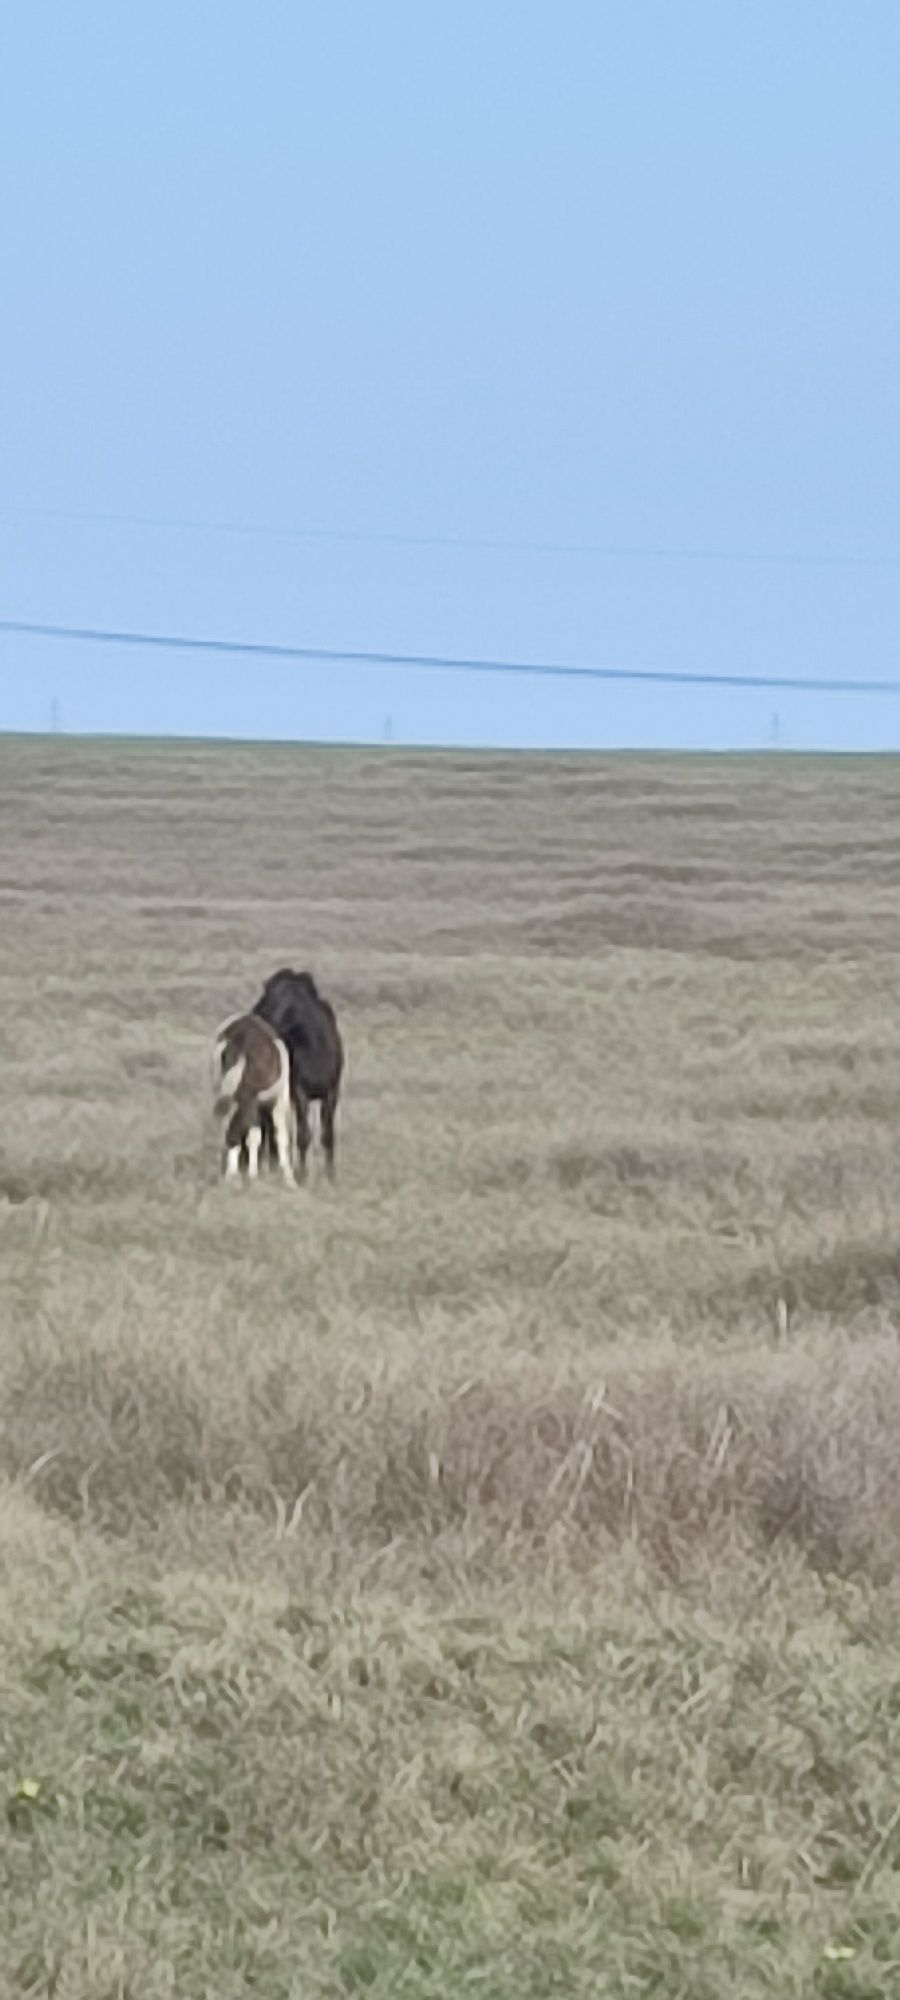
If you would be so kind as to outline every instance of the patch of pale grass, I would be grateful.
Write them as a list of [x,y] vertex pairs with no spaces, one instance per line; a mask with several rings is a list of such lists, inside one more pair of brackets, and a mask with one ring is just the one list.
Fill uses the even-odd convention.
[[[898,1829],[893,1795],[900,1585],[900,1195],[895,772],[889,761],[441,758],[39,742],[0,746],[4,844],[0,981],[0,1614],[6,1983],[10,1991],[88,2000],[183,1995],[577,1995],[881,1999],[897,1976]],[[338,1004],[350,1051],[336,1187],[223,1191],[206,1103],[208,1036],[278,962],[312,965]]]

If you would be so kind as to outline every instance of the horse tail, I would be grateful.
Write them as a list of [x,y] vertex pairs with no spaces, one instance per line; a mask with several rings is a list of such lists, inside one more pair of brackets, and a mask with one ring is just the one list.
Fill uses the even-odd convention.
[[227,1043],[218,1043],[215,1051],[220,1073],[214,1075],[214,1088],[216,1093],[214,1110],[216,1116],[223,1117],[233,1109],[246,1067],[247,1058],[245,1054],[238,1054],[235,1060],[226,1068],[220,1067],[228,1057]]

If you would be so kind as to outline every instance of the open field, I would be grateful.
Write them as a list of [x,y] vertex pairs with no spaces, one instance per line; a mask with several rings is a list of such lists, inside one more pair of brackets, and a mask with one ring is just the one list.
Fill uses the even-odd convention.
[[[900,1987],[900,835],[896,760],[506,758],[0,740],[0,1643],[3,1665],[0,1991],[73,2000],[195,1999],[582,1998],[877,2000]],[[221,1188],[206,1092],[210,1033],[281,962],[312,966],[337,1005],[350,1056],[335,1189],[314,1169],[306,1190]]]

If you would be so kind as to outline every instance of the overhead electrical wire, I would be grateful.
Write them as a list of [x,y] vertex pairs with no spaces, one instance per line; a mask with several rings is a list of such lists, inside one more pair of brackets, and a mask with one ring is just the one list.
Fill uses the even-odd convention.
[[302,664],[322,663],[474,675],[495,675],[575,681],[776,690],[806,693],[876,696],[900,696],[900,678],[838,678],[815,675],[779,675],[759,673],[594,665],[581,666],[562,662],[527,661],[321,645],[309,645],[62,624],[30,620],[0,619],[0,635],[207,656],[249,657]]
[[413,548],[454,551],[585,557],[616,560],[677,562],[807,568],[842,568],[883,569],[900,568],[900,555],[879,555],[833,552],[798,553],[748,549],[727,550],[653,544],[607,543],[601,541],[431,534],[343,529],[320,525],[289,525],[109,511],[0,505],[0,518],[144,529],[382,547]]

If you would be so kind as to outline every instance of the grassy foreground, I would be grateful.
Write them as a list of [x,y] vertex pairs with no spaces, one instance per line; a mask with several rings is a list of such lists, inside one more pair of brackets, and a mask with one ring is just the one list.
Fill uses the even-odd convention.
[[[455,758],[8,741],[1,744],[0,1262],[1,1991],[83,2000],[316,1996],[776,1996],[868,2000],[900,1990],[900,1395],[899,900],[893,761]],[[204,1095],[209,1034],[283,960],[315,967],[339,1007],[351,1057],[337,1189],[223,1191]]]
[[612,1572],[601,1593],[573,1590],[565,1610],[508,1590],[445,1607],[381,1593],[352,1600],[177,1571],[163,1577],[101,1556],[75,1583],[58,1564],[10,1578],[3,1602],[8,1990],[104,1995],[237,1994],[611,1994],[886,1994],[897,1979],[896,1770],[900,1685],[894,1631],[858,1593],[814,1590],[795,1575],[758,1603],[752,1622],[649,1588],[634,1573]]

